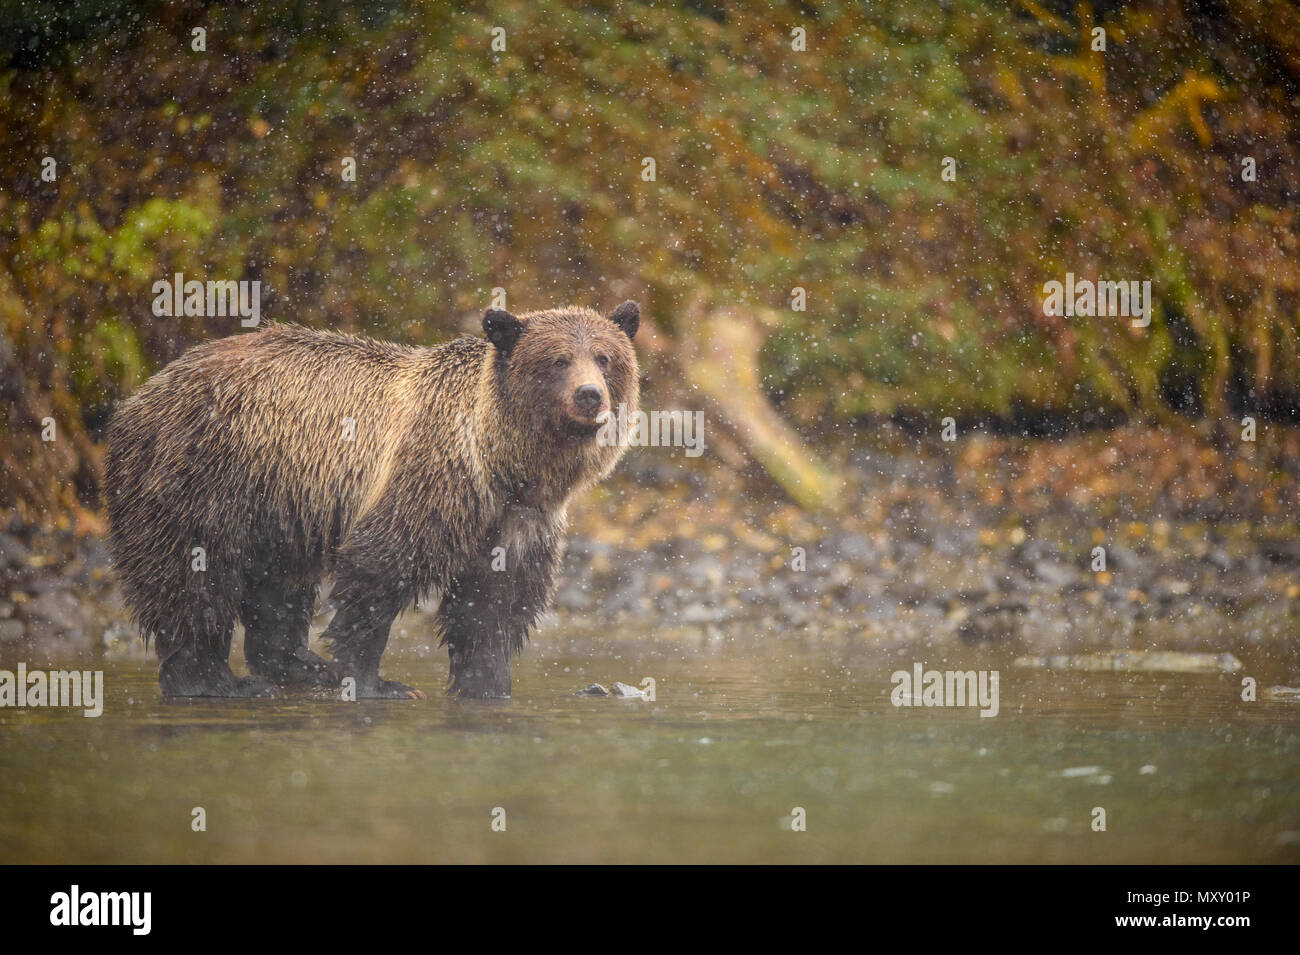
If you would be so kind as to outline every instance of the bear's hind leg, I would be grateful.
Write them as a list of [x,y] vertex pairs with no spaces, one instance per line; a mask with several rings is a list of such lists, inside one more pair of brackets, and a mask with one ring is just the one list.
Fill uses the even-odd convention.
[[282,687],[305,688],[324,688],[336,686],[339,682],[328,661],[308,649],[309,623],[314,609],[316,586],[299,587],[283,586],[265,578],[246,581],[245,596],[241,606],[241,618],[245,629],[244,654],[251,672]]
[[202,697],[222,697],[245,698],[271,696],[275,688],[267,681],[255,676],[240,678],[233,673],[227,662],[231,639],[232,623],[223,627],[210,625],[201,632],[178,632],[156,637],[160,661],[159,682],[165,698]]
[[358,698],[403,699],[425,699],[426,695],[421,691],[398,682],[381,679],[378,672],[380,659],[386,646],[391,626],[401,608],[407,601],[397,594],[381,592],[361,593],[362,587],[354,582],[339,580],[335,592],[340,605],[322,637],[331,644],[334,672],[340,680],[351,677],[356,680],[356,690]]

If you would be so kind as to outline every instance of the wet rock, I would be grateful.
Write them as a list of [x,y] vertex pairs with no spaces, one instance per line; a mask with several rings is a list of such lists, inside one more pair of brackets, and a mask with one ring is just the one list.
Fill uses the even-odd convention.
[[1023,615],[1027,610],[1027,606],[1017,601],[1009,601],[994,604],[974,610],[960,625],[957,632],[960,639],[967,644],[1005,642],[1019,638],[1021,632]]
[[1054,544],[1040,539],[1034,539],[1021,544],[1012,551],[1010,562],[1031,580],[1055,588],[1065,588],[1078,584],[1080,577],[1080,571],[1069,563]]
[[1063,588],[1071,586],[1077,583],[1079,579],[1079,571],[1065,564],[1049,560],[1038,560],[1031,565],[1030,570],[1035,578],[1052,587]]
[[101,540],[92,538],[81,544],[79,552],[63,566],[61,573],[63,577],[81,586],[95,586],[104,582],[111,572],[110,567],[111,562],[106,544]]
[[821,574],[807,573],[795,573],[790,580],[785,582],[792,594],[801,599],[821,596],[827,583]]
[[606,591],[601,597],[600,605],[604,610],[614,613],[620,612],[637,613],[650,605],[642,581],[637,580],[628,582],[620,587]]
[[1174,651],[1114,651],[1086,654],[1017,657],[1013,662],[1015,667],[1099,671],[1197,673],[1231,673],[1242,669],[1242,663],[1230,653],[1211,654]]
[[1300,540],[1289,539],[1285,540],[1270,540],[1262,542],[1260,546],[1260,553],[1266,558],[1274,563],[1289,566],[1300,565]]
[[100,641],[101,649],[107,659],[128,659],[151,660],[154,652],[147,647],[134,627],[122,622],[115,622],[106,627]]
[[878,554],[872,542],[866,535],[849,532],[835,532],[823,541],[822,548],[837,558],[864,564],[873,563],[878,560]]
[[857,576],[854,569],[848,563],[840,562],[832,567],[828,576],[826,591],[831,592],[841,591],[854,581]]
[[905,579],[894,582],[888,589],[888,594],[900,605],[911,607],[919,606],[929,598],[930,590],[923,581],[912,579]]
[[555,598],[555,606],[569,610],[583,610],[589,607],[592,602],[586,588],[575,582],[564,584],[558,591]]
[[1237,569],[1243,572],[1248,581],[1257,579],[1272,572],[1272,569],[1260,553],[1250,553],[1241,558]]
[[892,505],[884,523],[893,535],[908,538],[913,542],[923,545],[933,544],[935,523],[934,519],[914,503],[901,501]]
[[668,487],[685,482],[688,486],[701,484],[701,478],[688,471],[684,471],[680,466],[657,458],[652,459],[645,454],[629,454],[628,472],[635,477],[639,485],[654,487]]
[[1212,586],[1198,590],[1197,599],[1208,606],[1220,609],[1228,613],[1235,612],[1240,602],[1240,593],[1227,586]]
[[68,581],[59,576],[47,573],[34,572],[25,577],[23,587],[31,595],[46,594],[57,592],[66,592],[69,585]]
[[1014,562],[1026,570],[1039,560],[1050,560],[1055,561],[1060,559],[1060,553],[1056,546],[1049,541],[1041,539],[1033,539],[1025,541],[1014,548],[1011,555]]
[[94,627],[93,615],[81,599],[67,591],[47,591],[20,605],[19,613],[27,625],[27,631],[31,637],[40,639],[55,638],[79,648],[90,648],[93,644],[92,631]]
[[1224,571],[1228,570],[1232,565],[1232,560],[1225,550],[1215,548],[1208,552],[1204,557],[1205,562],[1219,570]]
[[620,682],[615,682],[611,688],[610,695],[616,698],[647,700],[646,693],[640,689]]
[[684,623],[696,624],[705,623],[715,623],[724,621],[732,614],[726,608],[718,607],[711,607],[698,603],[692,603],[685,606],[680,613],[680,621]]
[[687,581],[694,586],[701,587],[707,586],[715,588],[721,587],[726,579],[726,569],[720,561],[712,557],[702,557],[692,562],[687,568],[685,576]]
[[1134,608],[1133,593],[1132,588],[1119,584],[1113,584],[1106,587],[1102,592],[1105,599],[1112,607],[1131,612]]
[[805,627],[814,620],[814,615],[802,605],[795,604],[781,608],[779,613],[789,627],[800,628]]
[[0,534],[0,567],[11,566],[18,567],[27,565],[32,552],[20,541],[15,537],[9,534]]
[[1144,561],[1142,557],[1130,548],[1117,544],[1112,544],[1106,548],[1107,556],[1107,565],[1109,569],[1131,572],[1143,569]]
[[1150,596],[1152,600],[1165,604],[1171,604],[1182,598],[1186,597],[1191,591],[1191,584],[1182,580],[1166,578],[1160,578],[1150,587]]
[[574,696],[601,697],[606,697],[610,695],[608,690],[602,685],[598,683],[593,683],[581,689],[574,692]]
[[566,556],[575,559],[580,558],[588,560],[595,557],[611,557],[615,551],[611,544],[583,537],[573,537],[566,544]]
[[1016,570],[1010,570],[1001,578],[1001,583],[1004,590],[1011,593],[1024,593],[1035,591],[1039,588],[1038,582],[1027,573]]

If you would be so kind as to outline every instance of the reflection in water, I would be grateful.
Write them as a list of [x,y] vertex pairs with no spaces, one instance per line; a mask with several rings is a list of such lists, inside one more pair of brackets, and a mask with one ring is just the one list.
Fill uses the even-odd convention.
[[[107,664],[105,714],[97,720],[52,710],[0,711],[0,862],[525,861],[1247,862],[1300,861],[1300,705],[1240,702],[1240,676],[1014,671],[1002,660],[999,716],[981,719],[977,710],[891,706],[890,673],[914,661],[867,655],[836,660],[805,651],[686,654],[628,650],[572,656],[537,641],[517,664],[515,700],[503,705],[456,703],[434,692],[428,702],[351,704],[319,699],[162,704],[150,663]],[[433,691],[445,681],[445,660],[407,652],[385,659],[391,675]],[[658,681],[656,703],[574,697],[571,693],[593,681],[638,683],[647,675]],[[191,831],[193,808],[206,809],[207,831]],[[806,811],[807,831],[789,830],[795,806]],[[490,827],[495,807],[505,809],[506,831]],[[1098,807],[1106,811],[1106,832],[1091,829]]]

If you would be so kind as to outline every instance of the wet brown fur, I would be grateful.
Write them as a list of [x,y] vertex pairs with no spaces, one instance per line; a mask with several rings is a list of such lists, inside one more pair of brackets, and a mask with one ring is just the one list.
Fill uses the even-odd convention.
[[[417,691],[379,678],[378,667],[393,618],[416,600],[441,594],[438,621],[451,656],[451,689],[467,696],[509,696],[509,662],[551,597],[570,499],[613,469],[624,449],[597,445],[591,411],[573,401],[577,385],[598,384],[603,409],[637,405],[638,369],[631,341],[638,319],[630,302],[609,318],[575,307],[514,317],[496,310],[484,317],[488,340],[469,336],[433,348],[413,348],[287,324],[203,344],[171,363],[122,404],[110,424],[105,481],[112,549],[126,598],[146,638],[156,641],[163,689],[168,696],[260,694],[268,684],[329,686],[352,676],[362,696],[412,696]],[[307,631],[319,582],[332,575],[335,615],[324,635],[334,658],[328,663],[307,649]],[[245,624],[245,654],[254,678],[236,679],[226,663],[236,619]],[[206,570],[191,569],[195,547],[206,550]],[[355,419],[355,440],[344,441],[344,418]],[[504,548],[505,570],[491,568],[496,547]]]

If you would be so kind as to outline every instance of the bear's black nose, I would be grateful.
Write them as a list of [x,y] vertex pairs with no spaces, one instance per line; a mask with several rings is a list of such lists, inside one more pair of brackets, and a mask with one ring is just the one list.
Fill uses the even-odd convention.
[[574,403],[577,409],[585,414],[592,414],[599,410],[603,398],[601,390],[597,385],[585,384],[577,388],[574,395]]

